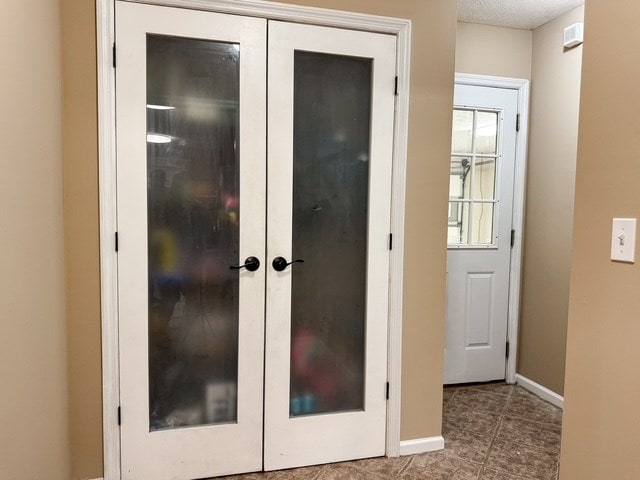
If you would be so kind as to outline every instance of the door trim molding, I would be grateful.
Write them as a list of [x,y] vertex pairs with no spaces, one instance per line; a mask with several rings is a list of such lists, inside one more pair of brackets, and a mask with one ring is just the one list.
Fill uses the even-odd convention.
[[[402,352],[402,309],[405,204],[410,85],[411,20],[255,0],[128,0],[133,2],[234,14],[391,34],[397,37],[396,72],[398,76],[398,92],[395,111],[390,234],[394,235],[393,249],[390,253],[389,296],[388,367],[389,395],[387,413],[386,454],[392,457],[400,455],[401,364]],[[115,233],[117,229],[115,102],[115,72],[113,61],[115,0],[96,0],[98,103],[98,133],[101,288],[103,439],[104,480],[117,480],[121,479],[120,460],[120,436],[117,411],[119,403],[118,313],[117,280],[118,271],[115,247]]]
[[103,438],[103,474],[105,480],[117,480],[121,479],[120,458],[120,431],[118,421],[119,393],[120,389],[119,372],[118,308],[117,285],[118,268],[115,247],[115,233],[117,229],[116,135],[115,114],[115,70],[113,66],[113,48],[115,36],[115,6],[113,0],[96,0],[96,27],[98,102],[98,144],[100,223],[101,326],[102,346],[102,414]]
[[523,79],[456,73],[454,83],[462,85],[481,86],[514,90],[518,91],[518,113],[520,117],[520,129],[516,133],[516,147],[512,219],[512,228],[515,232],[514,239],[514,245],[511,250],[511,256],[509,278],[509,286],[507,340],[509,344],[509,356],[506,362],[506,369],[505,376],[507,383],[512,384],[516,382],[516,365],[518,349],[518,338],[520,307],[521,278],[523,254],[524,224],[526,193],[526,175],[528,138],[530,81]]
[[399,34],[410,21],[396,18],[321,8],[302,6],[262,0],[121,0],[129,2],[190,9],[264,18],[271,20],[278,20],[317,25],[368,31],[380,33]]

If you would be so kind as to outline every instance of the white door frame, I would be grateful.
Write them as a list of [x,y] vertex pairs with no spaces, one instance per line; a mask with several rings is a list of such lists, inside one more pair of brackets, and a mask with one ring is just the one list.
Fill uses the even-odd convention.
[[454,83],[462,85],[480,86],[516,90],[518,94],[519,129],[516,133],[516,146],[512,222],[512,228],[514,232],[514,245],[511,250],[511,256],[509,278],[509,288],[507,334],[509,345],[509,356],[506,363],[506,382],[513,384],[516,380],[516,364],[518,349],[518,340],[521,276],[523,249],[526,182],[526,174],[528,139],[529,95],[529,80],[512,78],[456,73]]
[[[393,248],[390,253],[388,359],[389,399],[387,409],[386,455],[392,457],[399,455],[401,386],[403,263],[404,251],[404,228],[410,80],[411,21],[409,20],[255,0],[128,0],[133,2],[194,9],[319,25],[354,29],[396,35],[398,45],[396,67],[398,79],[398,91],[395,108],[391,219],[390,232],[393,236]],[[114,20],[115,7],[114,0],[96,0],[98,91],[99,192],[100,214],[101,313],[102,337],[103,437],[104,480],[120,480],[120,436],[118,422],[119,388],[119,362],[116,234],[117,230],[116,179],[115,88],[114,52],[115,30]]]

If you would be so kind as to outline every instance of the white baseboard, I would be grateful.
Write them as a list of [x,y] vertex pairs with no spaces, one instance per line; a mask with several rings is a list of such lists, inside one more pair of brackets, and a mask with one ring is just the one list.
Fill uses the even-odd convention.
[[444,449],[444,438],[441,436],[436,436],[432,437],[429,437],[403,441],[400,442],[399,451],[400,456],[410,455],[442,450]]
[[516,374],[516,383],[526,390],[538,396],[544,400],[562,409],[563,409],[564,397],[541,385],[519,374]]

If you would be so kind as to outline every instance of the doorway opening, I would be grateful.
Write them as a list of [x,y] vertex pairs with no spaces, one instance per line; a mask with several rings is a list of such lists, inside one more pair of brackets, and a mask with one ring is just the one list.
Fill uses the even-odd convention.
[[500,380],[514,383],[518,332],[518,313],[522,248],[529,92],[529,82],[524,80],[457,74],[454,94],[453,127],[450,181],[447,271],[447,311],[444,384],[457,384]]

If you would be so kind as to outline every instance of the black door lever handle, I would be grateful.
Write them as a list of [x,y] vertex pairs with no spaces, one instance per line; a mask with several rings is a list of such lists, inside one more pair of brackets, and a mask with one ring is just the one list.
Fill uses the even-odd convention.
[[286,269],[286,267],[294,263],[304,263],[304,260],[300,259],[294,260],[290,262],[286,262],[288,261],[284,258],[282,257],[277,257],[272,261],[272,265],[275,270],[280,272]]
[[230,271],[231,270],[239,270],[245,267],[248,271],[253,272],[258,270],[260,266],[260,262],[258,258],[253,256],[251,256],[246,259],[244,264],[243,265],[235,266],[229,266]]

